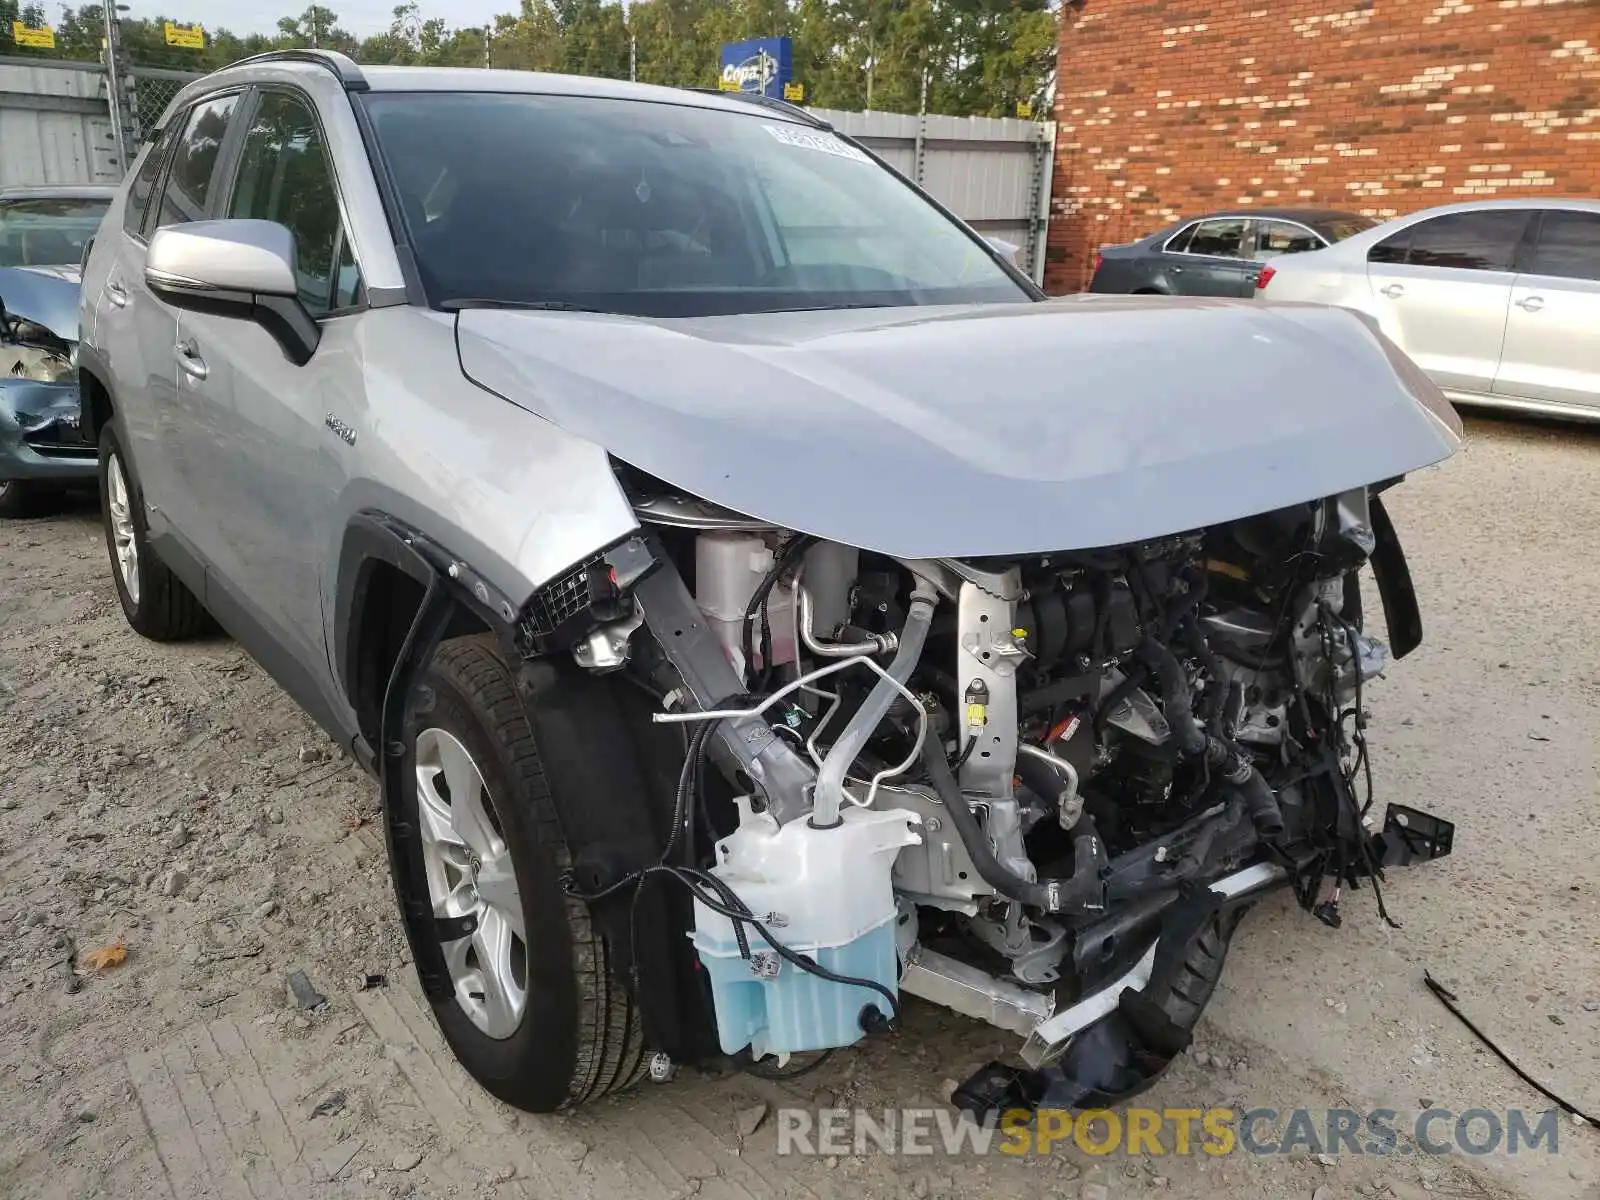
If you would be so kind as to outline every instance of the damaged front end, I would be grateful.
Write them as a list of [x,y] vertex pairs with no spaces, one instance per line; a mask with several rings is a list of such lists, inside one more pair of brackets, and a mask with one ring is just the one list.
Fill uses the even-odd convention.
[[1021,1065],[980,1071],[957,1095],[966,1108],[1114,1101],[1146,1089],[1187,1044],[1244,909],[1264,892],[1287,884],[1307,912],[1337,927],[1345,890],[1379,884],[1386,868],[1450,853],[1449,824],[1396,804],[1376,828],[1363,697],[1391,654],[1371,628],[1357,576],[1373,569],[1395,658],[1416,647],[1421,628],[1403,554],[1375,484],[1214,526],[1124,545],[1007,557],[904,559],[810,536],[685,496],[647,474],[620,468],[641,531],[541,589],[522,617],[523,652],[531,659],[566,657],[587,675],[627,674],[656,728],[681,734],[681,765],[663,846],[624,848],[600,835],[576,849],[568,890],[610,920],[630,964],[678,951],[640,945],[635,889],[661,875],[684,904],[651,912],[656,938],[693,936],[687,1021],[706,993],[720,1051],[758,1061],[844,1046],[889,1026],[907,992],[1018,1034]]
[[95,472],[95,449],[85,433],[77,377],[77,311],[78,287],[75,268],[0,268],[0,482],[43,480],[65,482],[93,480]]

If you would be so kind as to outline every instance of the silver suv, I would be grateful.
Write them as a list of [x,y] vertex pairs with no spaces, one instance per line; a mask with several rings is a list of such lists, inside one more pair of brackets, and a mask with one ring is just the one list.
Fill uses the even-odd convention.
[[[1421,617],[1382,490],[1457,448],[1461,426],[1437,390],[1373,327],[1347,311],[1243,302],[1045,299],[1006,259],[872,154],[801,110],[760,100],[522,73],[360,67],[332,53],[279,53],[221,70],[180,92],[108,214],[85,265],[80,378],[102,472],[105,528],[119,599],[134,628],[163,640],[221,625],[379,779],[397,896],[423,990],[460,1061],[498,1097],[536,1111],[577,1104],[677,1060],[779,1058],[843,1047],[891,1026],[908,991],[1019,1033],[1041,1097],[1087,1079],[1109,1095],[1146,1088],[1188,1041],[1245,905],[1282,884],[1331,925],[1343,884],[1450,848],[1448,825],[1406,808],[1369,833],[1351,783],[1367,761],[1361,695],[1387,660],[1355,580],[1371,563],[1394,657],[1418,644]],[[979,1109],[996,1097],[991,1072],[962,1093]]]

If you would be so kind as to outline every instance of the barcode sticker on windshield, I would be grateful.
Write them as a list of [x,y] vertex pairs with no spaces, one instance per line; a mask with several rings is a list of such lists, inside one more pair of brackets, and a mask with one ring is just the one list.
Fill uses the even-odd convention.
[[830,133],[791,126],[765,125],[765,129],[778,140],[787,145],[820,152],[862,163],[871,163],[871,159],[859,149]]

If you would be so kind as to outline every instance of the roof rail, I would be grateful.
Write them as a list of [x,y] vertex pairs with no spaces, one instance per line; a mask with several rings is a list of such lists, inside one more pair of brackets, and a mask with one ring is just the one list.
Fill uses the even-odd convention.
[[806,109],[787,101],[769,96],[764,93],[727,90],[716,88],[694,87],[686,90],[738,100],[783,112],[814,127],[831,130],[832,126],[827,122]]
[[229,64],[229,68],[277,62],[301,62],[320,66],[333,73],[346,91],[366,91],[371,88],[359,65],[346,55],[336,51],[315,49],[282,49],[259,54]]

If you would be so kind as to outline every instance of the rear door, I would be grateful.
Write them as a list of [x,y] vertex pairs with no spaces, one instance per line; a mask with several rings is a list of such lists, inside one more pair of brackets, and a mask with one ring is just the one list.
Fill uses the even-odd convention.
[[[154,428],[155,411],[146,401],[169,387],[173,364],[167,348],[172,342],[176,324],[169,316],[166,329],[148,329],[150,318],[133,304],[144,273],[147,230],[154,220],[153,201],[159,201],[159,186],[174,146],[185,126],[187,110],[175,114],[145,153],[124,197],[120,233],[102,232],[100,253],[91,256],[91,265],[110,252],[103,280],[84,277],[85,292],[98,285],[92,335],[111,375],[108,382],[124,436],[124,453],[129,456],[140,483],[149,518],[158,533],[165,518],[170,490],[161,467],[162,448]],[[148,355],[140,324],[146,324],[145,334],[155,338],[155,352]]]
[[1549,209],[1541,214],[1531,250],[1524,256],[1523,269],[1513,280],[1502,355],[1492,389],[1496,395],[1600,408],[1600,213]]
[[[183,353],[176,312],[157,297],[143,281],[145,248],[141,243],[130,257],[124,279],[134,316],[133,326],[146,376],[140,403],[144,419],[135,456],[147,500],[163,509],[170,526],[192,550],[204,545],[211,514],[200,500],[205,472],[214,469],[214,449],[203,370]],[[236,91],[205,98],[173,120],[178,128],[171,157],[158,193],[153,196],[144,228],[150,237],[159,229],[205,219],[231,121],[242,95]]]
[[1249,260],[1247,249],[1252,243],[1251,221],[1243,218],[1206,218],[1174,239],[1164,257],[1169,286],[1174,293],[1183,295],[1240,297],[1252,295],[1257,267]]
[[1442,388],[1485,394],[1491,390],[1498,368],[1514,278],[1513,263],[1533,209],[1488,209],[1442,215],[1411,224],[1373,246],[1368,255],[1368,276],[1373,310],[1386,332]]

